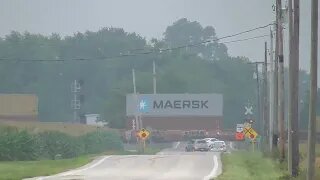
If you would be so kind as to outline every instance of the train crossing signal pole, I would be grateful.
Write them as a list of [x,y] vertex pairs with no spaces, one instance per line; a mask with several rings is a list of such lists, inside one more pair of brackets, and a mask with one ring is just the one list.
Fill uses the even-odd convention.
[[257,103],[258,117],[259,127],[260,133],[261,133],[263,129],[262,130],[262,126],[261,119],[262,121],[261,114],[261,104],[260,89],[260,81],[259,77],[258,62],[254,63],[255,65],[256,80],[257,82]]
[[[259,132],[264,135],[266,134],[262,132],[266,129],[265,124],[266,126],[265,119],[266,113],[268,113],[264,107],[262,110],[262,104],[261,102],[268,98],[265,97],[267,90],[266,91],[267,85],[264,85],[263,89],[264,95],[262,99],[261,96],[260,80],[259,71],[259,65],[263,65],[263,71],[264,76],[267,74],[264,71],[265,71],[267,64],[264,62],[251,62],[247,64],[251,64],[255,65],[255,76],[257,83],[257,110],[258,114],[257,116],[257,120],[259,123]],[[264,102],[263,104],[267,103],[268,102]],[[264,78],[264,79],[268,79],[265,77]],[[265,136],[264,139],[266,138]]]

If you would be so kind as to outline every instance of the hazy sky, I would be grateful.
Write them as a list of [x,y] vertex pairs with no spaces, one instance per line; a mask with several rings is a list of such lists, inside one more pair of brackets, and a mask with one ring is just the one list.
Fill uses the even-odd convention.
[[[0,36],[3,37],[13,30],[22,32],[27,31],[33,33],[50,34],[54,32],[63,35],[71,35],[76,32],[83,32],[87,30],[96,31],[103,27],[120,27],[129,32],[135,32],[149,39],[153,37],[160,38],[168,25],[181,18],[185,17],[192,21],[198,21],[204,26],[210,25],[215,28],[218,36],[223,36],[232,34],[259,26],[273,22],[274,14],[272,7],[274,0],[0,0]],[[301,55],[301,67],[305,69],[309,67],[310,21],[310,0],[301,0],[301,46],[302,50]],[[247,56],[253,61],[262,61],[264,57],[264,40],[270,41],[268,37],[264,39],[255,40],[232,44],[228,44],[229,53],[234,56]],[[265,29],[237,37],[232,39],[240,39],[260,35],[269,34],[269,29]]]

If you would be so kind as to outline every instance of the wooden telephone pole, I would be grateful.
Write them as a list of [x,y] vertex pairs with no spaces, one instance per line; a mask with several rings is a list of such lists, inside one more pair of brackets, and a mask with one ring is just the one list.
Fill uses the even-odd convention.
[[[264,144],[269,144],[268,137],[270,134],[269,132],[268,134],[269,126],[269,109],[268,86],[268,70],[267,65],[268,65],[267,61],[268,57],[267,46],[267,42],[265,42],[265,47],[264,51],[265,55],[263,67],[264,68],[263,73],[264,76],[263,81],[264,79],[263,84],[264,82],[263,89],[264,93],[263,96],[264,97],[263,100],[264,107],[263,114],[263,125],[264,133],[263,131],[264,139],[263,137]],[[266,148],[267,150],[267,147]]]
[[294,58],[292,70],[292,76],[293,81],[292,90],[292,117],[292,125],[291,129],[292,139],[292,176],[294,177],[298,176],[299,172],[299,118],[299,66],[299,36],[300,32],[299,28],[300,24],[300,0],[294,0],[294,12],[293,29],[293,33],[294,37],[293,42],[294,44],[292,45],[294,52]]
[[[300,0],[294,0],[294,7],[292,10],[292,0],[289,0],[288,8],[289,12],[289,97],[288,120],[288,169],[290,174],[294,177],[298,175],[299,171],[299,131],[298,127],[299,115],[298,110],[299,112],[299,25],[300,21],[299,17],[300,13],[299,4],[300,6]],[[294,14],[294,20],[293,17],[293,12]]]
[[308,136],[308,146],[307,169],[307,180],[315,180],[315,155],[316,133],[316,111],[317,89],[317,74],[318,68],[317,70],[318,46],[318,0],[312,0],[311,9],[311,43],[310,74],[311,78],[310,91],[309,117]]
[[271,28],[270,31],[270,53],[269,55],[270,63],[269,86],[269,113],[270,111],[269,118],[269,145],[270,151],[271,153],[274,149],[273,137],[274,135],[274,106],[276,105],[274,102],[274,61],[273,54],[274,56],[273,43],[273,33]]
[[278,119],[279,139],[279,140],[280,162],[284,161],[285,157],[285,137],[284,116],[284,66],[283,45],[283,36],[282,15],[282,5],[281,0],[277,0],[276,3],[276,8],[277,16],[276,14],[277,22],[277,31],[278,31],[277,35],[278,43],[278,49],[277,60],[279,64],[278,85],[278,91],[279,95],[278,96]]

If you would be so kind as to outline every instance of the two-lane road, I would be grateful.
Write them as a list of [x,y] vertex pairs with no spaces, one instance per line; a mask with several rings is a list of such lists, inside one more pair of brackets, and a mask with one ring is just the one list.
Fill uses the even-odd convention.
[[90,180],[151,180],[206,180],[215,177],[221,173],[220,153],[210,152],[191,152],[189,153],[183,152],[183,145],[178,144],[174,144],[172,149],[167,149],[155,155],[136,155],[114,156],[105,156],[97,159],[91,163],[81,168],[56,175],[48,177],[33,178],[39,180],[63,180],[72,179],[83,180],[81,179]]

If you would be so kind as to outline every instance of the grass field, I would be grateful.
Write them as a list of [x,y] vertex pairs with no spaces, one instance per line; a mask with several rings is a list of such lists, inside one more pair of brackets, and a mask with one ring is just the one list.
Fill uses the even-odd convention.
[[284,173],[278,167],[277,163],[268,158],[264,158],[261,153],[257,152],[249,152],[239,151],[231,154],[227,154],[222,156],[223,169],[223,173],[219,176],[217,180],[276,180],[283,176]]
[[[25,129],[29,131],[29,132],[36,133],[46,131],[58,131],[71,135],[77,136],[85,134],[96,130],[100,128],[100,129],[102,128],[88,125],[80,124],[76,124],[57,122],[28,122],[8,121],[0,121],[0,126],[11,126],[16,127],[19,129]],[[112,129],[104,127],[103,128],[103,129],[108,130],[112,130]]]

